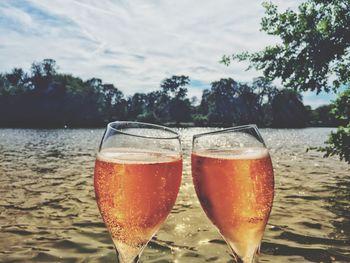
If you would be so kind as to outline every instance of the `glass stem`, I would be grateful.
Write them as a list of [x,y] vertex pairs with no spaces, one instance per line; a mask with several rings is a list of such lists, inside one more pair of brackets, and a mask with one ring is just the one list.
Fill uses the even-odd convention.
[[122,255],[118,250],[116,250],[118,259],[117,263],[139,263],[139,259],[140,255],[135,256],[137,257],[129,258],[131,257],[127,258],[126,258],[123,256]]
[[244,258],[239,257],[233,250],[233,253],[234,259],[236,263],[253,263],[257,262],[255,260],[255,252],[253,255],[244,257]]
[[243,258],[240,262],[243,263],[254,263],[255,262],[254,257],[254,255],[251,255],[253,256]]

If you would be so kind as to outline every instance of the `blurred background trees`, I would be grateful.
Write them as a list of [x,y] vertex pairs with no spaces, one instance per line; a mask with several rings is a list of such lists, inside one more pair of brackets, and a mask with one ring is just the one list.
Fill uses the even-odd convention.
[[291,89],[279,89],[273,85],[271,81],[263,77],[256,78],[250,83],[242,83],[230,78],[222,79],[212,82],[210,89],[203,90],[201,101],[195,98],[189,99],[187,95],[190,82],[189,76],[172,76],[163,80],[155,90],[147,93],[137,93],[127,96],[114,85],[105,83],[101,79],[92,78],[85,81],[72,75],[58,73],[56,62],[51,59],[46,59],[39,63],[33,63],[30,72],[26,73],[21,68],[15,68],[9,73],[0,74],[0,126],[7,127],[101,127],[108,122],[116,120],[129,120],[159,123],[177,126],[181,125],[214,126],[222,127],[242,124],[255,123],[262,127],[272,127],[293,128],[310,126],[334,126],[340,123],[338,117],[344,111],[344,107],[335,108],[331,105],[322,106],[314,110],[303,104],[301,94]]

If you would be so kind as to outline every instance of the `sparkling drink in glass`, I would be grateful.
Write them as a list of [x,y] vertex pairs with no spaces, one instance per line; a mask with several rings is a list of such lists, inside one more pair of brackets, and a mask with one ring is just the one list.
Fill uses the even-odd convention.
[[178,133],[161,126],[143,123],[131,122],[114,122],[107,125],[95,163],[94,184],[96,199],[101,215],[110,234],[118,254],[118,260],[122,263],[137,262],[141,252],[169,214],[175,202],[180,186],[182,170],[182,161],[181,146]]
[[193,139],[193,148],[191,162],[194,186],[202,207],[208,217],[219,231],[231,249],[237,262],[252,263],[258,249],[271,211],[274,193],[274,182],[272,162],[264,142],[256,126],[252,124],[213,132],[195,135]]

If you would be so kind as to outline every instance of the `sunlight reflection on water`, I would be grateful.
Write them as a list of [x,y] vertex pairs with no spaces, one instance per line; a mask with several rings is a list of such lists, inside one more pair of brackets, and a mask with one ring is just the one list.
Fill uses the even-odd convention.
[[[0,129],[0,262],[50,262],[115,262],[115,255],[110,238],[103,224],[94,200],[93,181],[93,169],[95,154],[104,129],[65,129],[60,130]],[[325,128],[310,128],[297,130],[262,129],[261,133],[270,150],[275,170],[276,192],[273,209],[263,242],[260,262],[350,262],[350,197],[349,165],[334,158],[323,159],[322,154],[314,151],[305,152],[308,146],[321,146],[331,129]],[[200,207],[192,185],[190,166],[190,152],[193,134],[213,130],[213,128],[180,128],[184,152],[184,168],[182,186],[175,206],[167,221],[143,253],[142,262],[228,262],[233,261],[227,253],[228,249]]]

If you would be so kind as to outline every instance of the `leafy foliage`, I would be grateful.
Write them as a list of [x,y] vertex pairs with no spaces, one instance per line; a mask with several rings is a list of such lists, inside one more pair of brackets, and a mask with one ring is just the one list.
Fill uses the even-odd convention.
[[[244,52],[230,56],[225,55],[222,59],[222,63],[229,65],[231,60],[250,61],[250,66],[262,71],[267,80],[281,79],[285,87],[300,91],[316,91],[317,95],[321,91],[329,92],[331,90],[337,91],[339,87],[346,87],[349,91],[350,76],[350,2],[342,0],[309,0],[299,5],[297,12],[290,9],[279,13],[277,6],[269,2],[264,2],[265,14],[261,22],[261,30],[270,35],[279,37],[280,43],[273,46],[268,46],[261,51],[253,53]],[[350,117],[349,110],[349,92],[344,92],[333,105],[333,112],[335,117],[347,127],[340,126],[337,132],[331,134],[327,142],[327,147],[319,149],[326,152],[326,156],[337,154],[350,163],[349,158]]]
[[[277,6],[269,2],[264,2],[265,12],[265,17],[262,18],[261,26],[261,30],[271,35],[280,37],[281,43],[274,46],[269,46],[260,52],[252,53],[245,52],[223,57],[222,62],[226,64],[230,63],[231,59],[241,61],[247,60],[250,61],[250,67],[254,67],[258,70],[262,70],[265,77],[270,80],[280,78],[285,87],[305,91],[309,90],[319,92],[323,90],[327,92],[330,91],[331,87],[335,90],[344,83],[348,83],[350,80],[349,68],[350,64],[350,2],[341,0],[309,0],[299,6],[298,11],[294,11],[289,9],[279,14]],[[330,76],[334,77],[332,83],[329,84]]]
[[339,127],[335,133],[333,131],[326,142],[327,146],[319,148],[320,151],[325,152],[325,157],[327,157],[335,155],[339,155],[340,159],[350,163],[350,124],[348,124],[347,127]]
[[330,136],[326,142],[326,147],[319,148],[320,151],[325,152],[326,157],[335,155],[339,155],[340,159],[344,160],[350,164],[350,120],[349,122],[350,116],[350,89],[347,89],[346,91],[340,94],[337,99],[332,106],[332,114],[339,120],[344,124],[338,128],[336,132],[332,132]]

